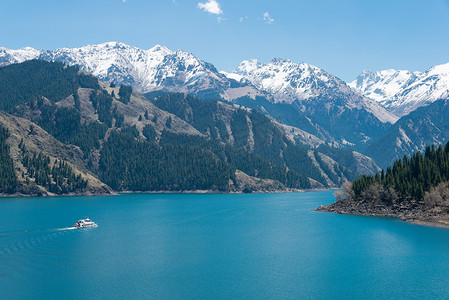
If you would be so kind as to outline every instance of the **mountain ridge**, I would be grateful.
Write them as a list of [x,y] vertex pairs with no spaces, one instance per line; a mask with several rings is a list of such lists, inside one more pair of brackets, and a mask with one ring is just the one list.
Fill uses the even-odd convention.
[[[268,64],[261,64],[257,60],[243,61],[232,73],[218,72],[212,64],[203,61],[192,54],[183,50],[173,51],[163,46],[157,45],[148,50],[144,50],[118,42],[108,42],[96,45],[91,45],[75,48],[61,48],[50,51],[37,50],[30,48],[15,50],[0,48],[0,62],[5,66],[9,58],[11,63],[21,62],[32,58],[50,61],[58,61],[70,65],[78,65],[84,70],[104,81],[131,85],[136,89],[143,93],[160,90],[171,92],[179,92],[196,95],[205,98],[221,98],[231,101],[247,95],[253,99],[257,96],[264,96],[271,101],[278,102],[282,101],[290,103],[296,100],[303,100],[327,95],[328,96],[347,99],[346,104],[352,107],[362,107],[372,113],[383,122],[394,123],[397,118],[389,113],[376,103],[355,93],[340,79],[315,66],[305,63],[297,64],[287,59],[275,58]],[[266,76],[274,78],[269,87],[265,86],[254,76],[248,76],[258,69]],[[267,75],[266,66],[276,68],[276,77],[272,73]],[[251,64],[252,68],[247,67]]]
[[5,48],[0,48],[0,67],[13,63],[18,63],[32,59],[37,59],[62,62],[68,65],[78,65],[84,70],[104,81],[130,85],[135,89],[143,93],[161,90],[169,92],[181,92],[210,98],[219,97],[230,99],[244,95],[261,95],[258,91],[249,85],[241,85],[227,79],[224,75],[217,71],[213,65],[199,59],[192,54],[181,50],[173,51],[164,46],[157,45],[147,50],[142,49],[119,42],[108,42],[96,45],[90,45],[74,48],[60,48],[53,50],[36,50],[30,47],[17,50],[12,50]]
[[380,167],[385,167],[390,164],[395,160],[403,157],[403,155],[425,150],[426,146],[434,144],[443,144],[449,140],[449,122],[446,117],[449,113],[449,99],[441,99],[424,106],[418,108],[402,118],[394,124],[388,133],[379,139],[375,141],[367,148],[365,153],[376,160]]
[[254,59],[244,61],[238,65],[232,73],[225,73],[229,78],[238,79],[244,82],[249,82],[259,89],[267,93],[273,97],[275,103],[286,103],[290,104],[296,101],[304,101],[327,97],[332,98],[345,99],[345,105],[350,108],[363,108],[377,117],[382,122],[387,123],[394,123],[398,118],[386,111],[378,103],[363,97],[354,92],[344,81],[320,68],[304,62],[298,64],[288,59],[276,58],[267,63],[262,63]]
[[[67,160],[73,164],[73,170],[84,170],[93,176],[94,181],[104,183],[114,191],[176,191],[207,190],[223,192],[260,191],[274,191],[335,186],[360,174],[357,165],[361,155],[337,149],[325,152],[311,151],[306,141],[315,138],[299,129],[289,127],[290,137],[285,132],[285,128],[264,114],[235,104],[201,99],[180,93],[167,93],[146,98],[128,86],[104,83],[75,66],[67,66],[59,62],[49,62],[42,60],[33,60],[0,68],[0,109],[14,115],[7,119],[22,118],[24,126],[19,135],[15,134],[10,153],[19,167],[14,172],[28,184],[36,183],[43,191],[62,193],[69,191],[58,176],[58,170],[63,170],[68,182],[80,185],[84,189],[85,182],[68,171],[68,164],[59,160]],[[57,151],[50,152],[45,145],[55,143],[73,150],[76,155],[59,157]],[[34,136],[34,131],[47,138],[30,147],[27,135]],[[374,172],[377,168],[373,161],[369,167]],[[8,128],[13,121],[6,121],[2,124]]]
[[419,107],[424,106],[437,100],[449,97],[449,63],[434,66],[423,72],[414,72],[403,70],[393,70],[393,69],[374,72],[366,71],[362,72],[356,79],[347,84],[352,88],[359,93],[380,103],[391,112],[399,116],[405,116]]

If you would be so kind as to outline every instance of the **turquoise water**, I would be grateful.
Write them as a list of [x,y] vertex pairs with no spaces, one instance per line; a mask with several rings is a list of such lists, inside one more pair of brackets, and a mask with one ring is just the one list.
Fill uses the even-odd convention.
[[[372,299],[387,298],[418,299],[449,298],[449,230],[407,224],[394,219],[338,215],[311,211],[318,206],[335,201],[331,192],[313,192],[309,193],[232,195],[183,195],[140,194],[100,197],[23,198],[0,199],[0,291],[2,299],[212,299]],[[86,215],[99,224],[98,228],[83,230],[64,230]]]

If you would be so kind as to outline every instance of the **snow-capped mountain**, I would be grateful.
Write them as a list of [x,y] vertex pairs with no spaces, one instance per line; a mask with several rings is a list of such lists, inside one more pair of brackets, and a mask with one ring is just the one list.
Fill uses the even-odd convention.
[[363,71],[357,78],[357,79],[348,84],[352,88],[358,92],[369,98],[384,104],[390,99],[391,99],[398,93],[422,76],[422,73],[403,70],[398,70],[391,69],[387,70],[372,72],[368,70]]
[[58,61],[70,65],[76,65],[104,81],[131,85],[137,90],[143,93],[160,90],[180,92],[213,97],[220,96],[227,99],[249,94],[259,94],[253,87],[237,85],[215,69],[213,65],[199,59],[192,54],[181,50],[173,51],[163,46],[158,45],[148,50],[144,50],[118,42],[109,42],[101,44],[84,46],[77,48],[62,48],[51,51],[44,51],[27,48],[16,50],[11,50],[4,48],[0,48],[0,64],[6,65],[12,63],[16,63],[35,58],[51,61]]
[[373,114],[383,122],[388,122],[393,123],[398,119],[390,113],[389,113],[380,105],[376,102],[361,96],[353,91],[345,82],[333,75],[315,66],[305,63],[298,64],[286,59],[275,58],[270,62],[264,64],[255,59],[242,61],[232,73],[225,73],[227,77],[242,82],[249,82],[260,90],[272,96],[275,102],[288,103],[290,104],[298,100],[308,100],[327,99],[328,106],[333,104],[329,103],[337,99],[347,108],[364,109]]
[[441,65],[437,65],[422,73],[418,72],[390,70],[379,71],[374,73],[369,71],[365,71],[349,84],[354,90],[369,98],[379,102],[390,111],[399,116],[403,116],[420,107],[428,104],[440,99],[447,98],[449,93],[449,63]]
[[303,100],[316,97],[325,93],[340,93],[348,92],[348,89],[343,82],[332,75],[319,68],[306,63],[302,63],[298,64],[286,59],[275,58],[271,62],[264,64],[255,59],[243,61],[237,67],[231,74],[228,74],[229,77],[237,80],[245,79],[249,81],[258,88],[267,92],[273,96],[276,102],[283,102],[290,103],[296,100]]
[[[144,50],[118,42],[109,42],[97,45],[92,45],[76,48],[62,48],[50,51],[42,51],[29,48],[14,50],[3,49],[0,60],[5,63],[14,63],[33,58],[51,61],[58,61],[70,65],[79,65],[81,69],[91,73],[104,81],[131,85],[137,90],[144,93],[159,90],[192,94],[205,98],[221,98],[237,102],[243,98],[256,100],[256,96],[262,96],[273,104],[281,102],[290,104],[293,111],[292,118],[301,118],[314,128],[321,127],[335,138],[338,143],[352,145],[366,144],[388,127],[388,123],[394,123],[396,118],[377,103],[359,95],[346,85],[343,81],[319,68],[305,63],[298,64],[282,59],[275,59],[266,65],[254,60],[244,61],[231,73],[225,74],[218,72],[214,66],[199,59],[192,54],[181,50],[175,51],[158,45],[148,50]],[[303,116],[297,116],[299,111]],[[278,119],[287,122],[282,117]]]
[[31,60],[38,57],[43,51],[34,49],[35,48],[27,47],[15,50],[12,50],[4,47],[0,47],[0,67],[15,63],[20,63],[29,60]]
[[333,143],[358,149],[362,149],[369,143],[383,135],[397,118],[377,102],[362,96],[354,91],[342,80],[318,67],[305,63],[296,63],[289,60],[277,58],[268,63],[262,63],[257,60],[247,60],[240,63],[234,71],[226,76],[242,83],[249,82],[263,92],[267,93],[271,98],[265,100],[258,98],[251,100],[247,98],[234,100],[239,104],[265,111],[286,125],[294,126],[313,134],[328,143]]

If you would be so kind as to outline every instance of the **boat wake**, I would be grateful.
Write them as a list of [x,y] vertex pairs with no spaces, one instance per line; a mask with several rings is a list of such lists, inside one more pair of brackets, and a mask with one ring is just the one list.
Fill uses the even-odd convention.
[[68,227],[64,228],[59,228],[55,230],[57,231],[72,230],[77,228],[74,227]]
[[[67,227],[63,228],[53,228],[33,230],[9,231],[0,232],[0,265],[5,262],[16,263],[20,266],[25,267],[22,263],[25,257],[33,256],[38,257],[44,255],[59,255],[61,254],[54,250],[59,248],[55,246],[64,241],[63,236],[73,232],[74,227]],[[70,249],[66,249],[66,253],[70,253]]]
[[28,235],[44,233],[48,233],[62,231],[77,229],[74,227],[67,227],[65,228],[53,228],[37,230],[30,230],[14,231],[0,232],[0,238],[14,237],[15,236]]

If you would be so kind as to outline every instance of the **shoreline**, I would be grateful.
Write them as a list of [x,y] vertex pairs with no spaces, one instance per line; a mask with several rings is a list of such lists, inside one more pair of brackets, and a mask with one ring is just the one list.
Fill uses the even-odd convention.
[[94,196],[92,197],[99,196],[112,196],[117,195],[120,193],[113,191],[112,191],[108,193],[83,193],[75,194],[77,193],[61,194],[62,195],[49,193],[39,195],[35,194],[31,194],[15,193],[12,194],[0,193],[0,198],[15,198],[22,197],[26,198],[37,197],[41,198],[48,197],[65,197],[86,196]]
[[433,221],[414,220],[401,220],[401,221],[413,224],[415,225],[432,227],[449,229],[449,223],[446,223],[446,221],[443,223],[437,221],[431,222]]
[[407,205],[397,205],[391,206],[367,204],[368,203],[354,203],[342,200],[325,206],[320,206],[313,211],[350,215],[354,215],[370,217],[382,217],[395,218],[401,221],[416,225],[449,229],[449,214],[448,214],[440,208],[425,209],[424,205],[413,202]]
[[300,193],[308,191],[309,190],[301,190],[297,189],[299,190],[286,190],[264,191],[256,191],[249,193],[245,193],[241,191],[235,191],[227,192],[212,190],[198,190],[178,191],[168,191],[164,190],[152,191],[121,191],[116,193],[121,194],[263,194],[286,193]]
[[337,188],[323,188],[319,189],[288,189],[284,190],[264,191],[256,191],[249,193],[245,193],[241,191],[235,191],[227,192],[212,190],[199,190],[177,191],[157,190],[159,191],[113,191],[102,193],[88,193],[90,192],[75,194],[74,193],[61,195],[55,194],[51,194],[49,193],[40,195],[34,194],[25,194],[17,192],[12,194],[0,193],[0,198],[29,197],[61,197],[84,196],[114,196],[124,194],[259,194],[292,193],[318,192],[335,190]]

